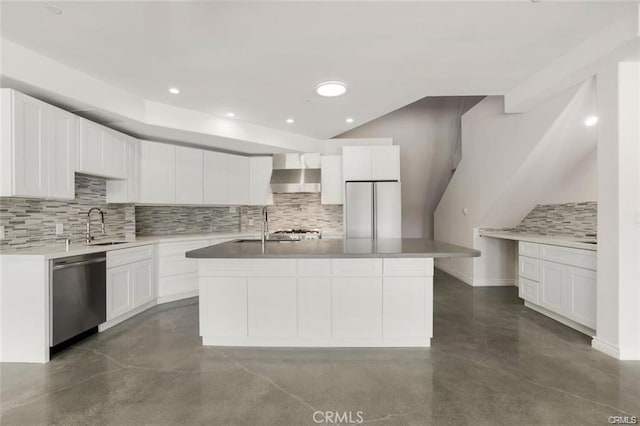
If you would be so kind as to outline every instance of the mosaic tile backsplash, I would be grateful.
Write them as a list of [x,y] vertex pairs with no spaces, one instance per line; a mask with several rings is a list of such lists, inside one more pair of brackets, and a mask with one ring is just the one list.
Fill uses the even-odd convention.
[[[343,205],[321,205],[320,193],[276,193],[274,197],[274,205],[268,207],[269,230],[272,232],[279,229],[300,228],[322,229],[323,233],[343,233]],[[243,232],[260,232],[261,224],[261,206],[243,206],[241,216],[241,228]]]
[[[4,226],[5,232],[5,238],[0,241],[0,248],[25,248],[52,244],[58,242],[62,243],[66,238],[70,238],[74,243],[85,242],[86,224],[86,214],[90,208],[95,207],[101,208],[105,215],[105,225],[106,233],[109,238],[133,238],[135,234],[135,214],[133,205],[115,204],[106,205],[106,181],[102,179],[76,175],[75,182],[75,199],[70,201],[12,198],[6,198],[0,199],[0,225]],[[100,234],[99,214],[93,212],[92,217],[93,232],[97,239],[102,238]],[[64,231],[63,235],[55,235],[56,223],[63,223]]]
[[596,236],[597,230],[597,202],[586,202],[559,204],[538,205],[523,219],[519,225],[509,230],[516,232],[537,234],[544,235],[560,235],[571,236],[581,238],[592,238]]
[[141,235],[154,235],[222,232],[238,232],[240,228],[240,208],[236,208],[236,212],[230,212],[228,207],[173,206],[172,206],[135,206],[136,224],[136,234]]

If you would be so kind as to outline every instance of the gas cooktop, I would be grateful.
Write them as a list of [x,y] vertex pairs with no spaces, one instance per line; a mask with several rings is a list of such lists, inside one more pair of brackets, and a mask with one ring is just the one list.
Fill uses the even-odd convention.
[[321,239],[321,230],[317,229],[306,229],[302,228],[300,229],[283,229],[275,231],[269,234],[269,239],[278,240],[291,240],[314,239]]

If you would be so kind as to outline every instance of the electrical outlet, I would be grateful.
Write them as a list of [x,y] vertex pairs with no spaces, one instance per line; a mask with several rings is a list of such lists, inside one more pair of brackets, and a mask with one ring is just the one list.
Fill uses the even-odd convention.
[[5,238],[5,228],[4,226],[0,226],[0,240],[4,240]]
[[254,219],[250,219],[249,218],[248,223],[249,226],[253,226],[254,224]]
[[64,227],[62,223],[57,223],[55,224],[56,228],[56,235],[63,235],[64,231]]
[[229,212],[232,213],[236,213],[237,209],[236,206],[230,206],[229,208]]

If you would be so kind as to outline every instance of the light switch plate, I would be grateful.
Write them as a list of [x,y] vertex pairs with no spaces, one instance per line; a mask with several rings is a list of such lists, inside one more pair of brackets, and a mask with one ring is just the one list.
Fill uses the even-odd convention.
[[56,235],[62,235],[64,231],[64,227],[62,223],[57,223],[55,224],[56,228]]

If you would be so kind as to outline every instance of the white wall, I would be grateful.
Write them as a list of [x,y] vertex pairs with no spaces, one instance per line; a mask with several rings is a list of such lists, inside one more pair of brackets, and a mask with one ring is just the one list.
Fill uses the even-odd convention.
[[459,121],[461,112],[478,102],[481,98],[440,97],[423,99],[356,128],[341,135],[337,138],[360,138],[391,137],[396,145],[400,145],[401,161],[402,203],[402,224],[404,237],[433,238],[433,212],[449,181],[451,158],[456,141],[459,137]]
[[[476,230],[482,227],[508,227],[517,225],[532,208],[543,202],[594,201],[597,191],[592,155],[596,145],[596,128],[583,126],[584,119],[595,112],[595,86],[593,81],[588,81],[522,114],[505,114],[503,99],[499,97],[487,97],[462,117],[462,160],[435,212],[435,239],[483,250],[483,256],[475,259],[450,259],[439,261],[438,266],[473,285],[513,285],[516,271],[512,268],[513,253],[505,244],[478,237]],[[571,188],[581,191],[579,195],[567,195]],[[577,196],[589,197],[578,201]]]

